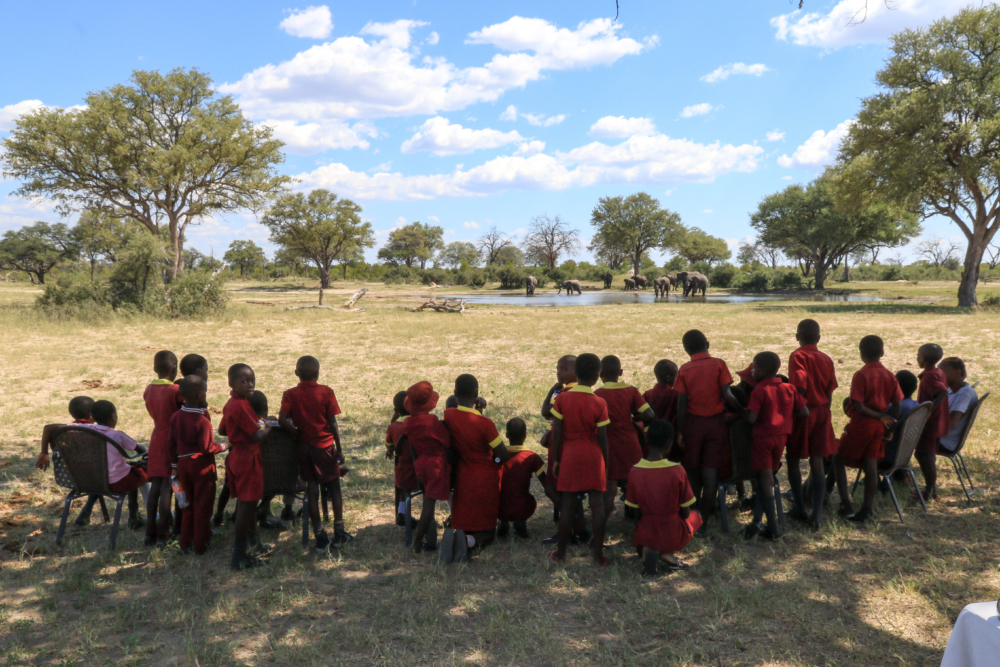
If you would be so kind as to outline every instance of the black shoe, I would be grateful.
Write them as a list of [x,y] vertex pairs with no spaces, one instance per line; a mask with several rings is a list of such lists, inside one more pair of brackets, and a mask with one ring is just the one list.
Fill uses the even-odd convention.
[[157,542],[155,537],[146,536],[143,541],[143,545],[147,547],[155,546]]
[[134,530],[145,527],[146,523],[144,519],[141,515],[136,515],[138,516],[130,517],[127,524],[129,529]]
[[406,527],[406,518],[405,514],[397,512],[396,517],[395,525],[401,527]]
[[659,553],[651,550],[647,550],[643,558],[643,562],[642,575],[648,577],[658,575],[658,567]]
[[329,549],[331,542],[330,538],[324,530],[315,538],[315,551],[319,554],[326,553]]
[[505,538],[509,536],[510,525],[508,521],[500,521],[497,529],[496,534],[497,538]]
[[760,530],[759,537],[766,541],[774,541],[780,539],[780,533],[768,525],[768,527],[761,531]]
[[343,529],[335,529],[331,546],[336,549],[340,549],[353,540],[353,536],[349,534]]
[[450,565],[453,561],[454,557],[455,539],[455,531],[450,528],[446,528],[443,534],[438,552],[438,561],[443,565]]
[[526,527],[526,523],[523,521],[514,521],[513,526],[516,537],[523,539],[530,539],[530,534]]
[[809,525],[813,523],[811,516],[805,513],[795,509],[793,509],[788,512],[786,516],[790,519],[797,522]]
[[747,497],[740,500],[739,505],[739,509],[742,511],[750,511],[754,510],[755,500],[753,495]]
[[280,520],[287,523],[295,521],[295,514],[294,509],[290,506],[285,506],[282,511],[280,515]]
[[242,559],[232,561],[231,568],[235,571],[240,571],[254,568],[264,564],[266,562],[253,556],[248,556]]
[[212,525],[216,527],[221,527],[224,523],[224,514],[220,513],[214,515],[212,519]]
[[469,548],[466,535],[463,530],[459,529],[454,531],[453,562],[464,563],[468,561],[469,555]]
[[578,535],[573,535],[571,540],[571,544],[578,545],[590,546],[592,535],[590,531],[585,530]]
[[89,525],[91,516],[89,512],[86,514],[81,514],[74,520],[74,524],[81,527]]
[[863,508],[855,514],[851,516],[847,517],[847,520],[855,523],[862,524],[868,521],[872,518],[872,511],[866,508]]
[[270,513],[260,518],[259,522],[259,526],[264,529],[273,530],[280,532],[286,530],[288,526],[282,521]]
[[759,535],[762,531],[760,524],[755,523],[751,523],[745,526],[741,534],[744,540],[750,540]]
[[852,506],[842,503],[839,507],[837,511],[838,516],[843,517],[847,517],[851,516],[855,513]]

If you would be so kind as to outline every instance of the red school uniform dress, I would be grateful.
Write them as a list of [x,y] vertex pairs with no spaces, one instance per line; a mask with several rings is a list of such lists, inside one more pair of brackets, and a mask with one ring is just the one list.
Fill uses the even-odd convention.
[[[552,433],[551,420],[550,421],[550,429],[548,433],[548,440],[543,439],[547,454],[546,456],[547,464],[546,475],[548,480],[551,480],[554,485],[557,479],[554,470],[554,461],[551,455],[551,437]],[[579,383],[573,382],[565,384],[560,393],[567,392],[577,385]],[[559,394],[555,394],[557,399]],[[555,399],[553,397],[553,405]]]
[[837,441],[833,430],[829,397],[838,387],[833,360],[814,345],[803,345],[790,354],[788,365],[789,382],[797,388],[805,391],[805,401],[810,413],[807,418],[795,417],[793,430],[787,444],[787,457],[807,460],[812,456],[831,456],[837,452]]
[[778,377],[761,380],[753,390],[747,410],[757,414],[757,419],[752,428],[751,461],[751,470],[771,470],[775,472],[780,468],[782,455],[784,451],[788,437],[793,432],[793,413],[806,406],[806,400],[791,383],[785,383]]
[[503,521],[526,521],[532,517],[538,504],[530,491],[531,478],[544,472],[546,465],[538,454],[521,446],[508,446],[507,449],[511,456],[503,465],[500,490],[500,506],[499,519]]
[[657,383],[654,387],[643,393],[642,396],[653,411],[657,419],[663,419],[673,423],[676,416],[677,399],[679,395],[672,385],[661,383]]
[[329,387],[313,381],[302,381],[295,387],[285,391],[282,396],[280,411],[290,417],[299,433],[299,455],[300,473],[304,481],[313,481],[323,484],[339,479],[339,465],[336,452],[334,435],[330,424],[341,412],[334,391]]
[[862,459],[869,458],[879,459],[883,457],[884,449],[883,439],[884,429],[882,421],[859,414],[855,406],[855,401],[860,401],[868,407],[880,413],[885,411],[891,404],[903,400],[903,394],[894,375],[878,361],[866,364],[853,375],[849,397],[848,411],[849,421],[839,442],[838,453],[844,459],[846,464],[852,467],[860,467]]
[[611,382],[594,391],[595,395],[603,399],[607,405],[608,415],[610,422],[607,431],[609,454],[608,473],[609,479],[625,481],[632,467],[642,459],[643,454],[640,441],[632,419],[633,414],[642,412],[650,406],[636,388],[623,383]]
[[424,497],[436,500],[448,500],[450,492],[451,467],[447,459],[447,451],[451,444],[450,434],[446,426],[434,414],[410,415],[404,422],[403,432],[416,457],[414,464],[415,473],[424,487]]
[[561,492],[606,491],[606,463],[597,440],[597,428],[610,424],[606,402],[595,394],[592,387],[577,385],[558,395],[552,407],[552,415],[563,423],[560,453],[561,459],[556,489]]
[[937,367],[924,370],[919,376],[919,385],[917,399],[918,403],[933,401],[935,395],[942,391],[946,392],[946,398],[930,413],[915,450],[916,454],[934,454],[938,452],[940,438],[950,432],[950,417],[949,400],[947,396],[948,388],[943,371]]
[[457,473],[452,502],[451,527],[468,532],[490,531],[496,527],[500,504],[500,490],[502,466],[494,461],[493,449],[503,442],[493,421],[472,408],[460,407],[447,409],[444,414],[444,422],[450,434],[452,447],[458,455]]
[[148,476],[166,478],[171,477],[171,464],[169,450],[170,431],[169,426],[171,418],[180,408],[183,403],[179,390],[179,386],[166,379],[156,379],[145,388],[143,398],[147,411],[155,424],[149,441],[147,471]]
[[665,459],[653,462],[643,459],[633,467],[628,477],[625,504],[640,509],[642,514],[633,536],[633,546],[646,547],[658,552],[672,554],[684,548],[703,522],[698,511],[692,511],[687,520],[681,518],[679,512],[681,507],[690,507],[697,502],[683,466]]
[[189,496],[190,508],[182,513],[179,545],[183,548],[191,546],[196,554],[204,553],[207,549],[211,530],[211,521],[215,497],[217,476],[215,454],[222,452],[225,448],[214,441],[212,424],[204,410],[182,406],[171,418],[169,448],[172,465],[176,467],[177,475],[182,487]]
[[260,428],[259,420],[248,400],[235,392],[231,392],[231,397],[223,409],[222,425],[230,443],[230,451],[226,460],[226,480],[232,495],[239,501],[257,502],[263,498],[263,470],[261,462],[259,444],[251,438]]
[[[395,446],[394,475],[394,485],[399,488],[409,490],[420,488],[409,446],[401,447]],[[407,416],[388,425],[386,433],[386,444],[397,445],[404,432],[404,426]]]
[[673,389],[687,397],[687,414],[683,432],[685,447],[683,465],[689,472],[704,467],[718,469],[728,460],[728,433],[725,420],[725,405],[721,397],[722,387],[732,384],[733,379],[725,362],[704,352],[692,355],[690,361],[680,367]]

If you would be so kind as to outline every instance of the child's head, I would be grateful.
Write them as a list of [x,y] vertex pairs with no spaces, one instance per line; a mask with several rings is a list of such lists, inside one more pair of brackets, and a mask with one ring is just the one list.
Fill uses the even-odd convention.
[[511,446],[521,446],[526,439],[527,431],[526,423],[520,417],[515,417],[506,422],[506,436]]
[[252,396],[255,388],[255,375],[253,369],[248,365],[244,363],[238,363],[231,366],[228,371],[228,382],[231,389],[238,395],[248,399]]
[[620,359],[614,355],[607,355],[601,361],[601,365],[600,376],[603,381],[608,382],[616,382],[622,374],[622,368]]
[[300,380],[304,382],[317,380],[319,376],[320,366],[318,359],[307,355],[299,358],[296,363],[295,374]]
[[404,406],[407,412],[412,415],[420,415],[432,412],[436,406],[439,399],[439,394],[433,390],[432,384],[427,381],[421,381],[408,388],[406,397],[404,401]]
[[477,378],[470,374],[462,374],[456,378],[454,386],[454,396],[459,402],[466,401],[470,401],[475,402],[479,395],[479,387]]
[[950,357],[942,360],[939,365],[945,376],[947,382],[950,388],[955,389],[959,388],[965,383],[967,376],[966,366],[963,360],[957,357]]
[[87,420],[92,418],[92,407],[94,403],[93,399],[87,396],[77,396],[70,400],[68,408],[70,414],[74,420]]
[[181,375],[185,377],[192,375],[196,375],[202,378],[206,383],[208,380],[208,365],[207,360],[203,356],[196,354],[187,354],[181,359],[179,367]]
[[154,355],[154,371],[160,379],[170,379],[171,381],[176,377],[177,371],[177,359],[175,354],[168,350],[161,350]]
[[739,404],[742,407],[746,408],[749,403],[749,398],[744,390],[739,386],[731,387],[731,392],[733,396]]
[[203,378],[198,375],[191,374],[186,376],[181,380],[179,388],[180,393],[186,404],[190,404],[197,407],[204,405],[206,401],[207,385]]
[[662,359],[655,364],[653,371],[658,383],[672,386],[676,378],[678,371],[677,364],[667,359]]
[[699,330],[689,330],[682,336],[682,342],[685,352],[690,355],[707,352],[709,349],[709,342],[704,333]]
[[753,377],[756,382],[775,377],[777,374],[781,364],[780,358],[775,352],[766,351],[756,354],[753,361]]
[[250,404],[255,413],[259,418],[264,419],[268,417],[268,400],[266,396],[263,392],[255,390],[249,398]]
[[98,400],[93,403],[91,410],[91,416],[95,422],[99,425],[105,426],[113,429],[117,423],[117,414],[115,406],[112,402],[105,400]]
[[409,412],[405,409],[404,402],[407,395],[407,391],[401,391],[396,393],[393,399],[393,404],[395,412],[400,416],[409,416]]
[[859,351],[862,359],[865,363],[879,361],[884,354],[884,344],[882,339],[876,335],[869,335],[862,338],[859,344]]
[[798,323],[796,338],[801,345],[816,345],[820,340],[820,326],[818,322],[812,319],[804,319]]
[[563,385],[578,381],[575,370],[576,355],[565,355],[557,361],[557,381]]
[[577,356],[574,365],[576,378],[579,383],[586,386],[592,386],[597,383],[601,370],[601,360],[596,354],[588,353]]
[[943,350],[940,345],[928,343],[920,346],[917,353],[917,358],[918,366],[925,369],[934,368],[943,357]]
[[459,400],[454,394],[447,397],[445,405],[445,409],[451,409],[459,407]]
[[649,425],[648,429],[645,436],[650,452],[657,451],[660,455],[661,459],[665,451],[669,449],[673,442],[675,434],[673,427],[668,420],[654,419]]
[[907,370],[901,370],[894,374],[905,398],[912,398],[913,393],[918,389],[918,378],[911,372]]

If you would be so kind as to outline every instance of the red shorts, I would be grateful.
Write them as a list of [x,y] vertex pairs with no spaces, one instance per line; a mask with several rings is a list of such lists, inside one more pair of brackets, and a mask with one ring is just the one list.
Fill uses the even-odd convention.
[[337,460],[336,447],[332,446],[321,448],[304,443],[300,443],[298,450],[300,473],[303,480],[307,482],[315,482],[323,484],[339,479],[339,464]]
[[397,449],[397,457],[395,462],[394,477],[394,483],[396,487],[409,490],[419,488],[419,483],[408,443],[406,447]]
[[714,469],[719,469],[728,458],[728,433],[724,413],[707,417],[688,414],[683,428],[684,446],[683,466],[686,470],[693,471],[703,467]]
[[127,493],[133,491],[144,484],[148,481],[147,472],[137,467],[130,467],[129,473],[119,481],[109,484],[110,490],[115,493]]
[[940,438],[933,435],[928,429],[931,425],[928,421],[915,449],[915,454],[938,454],[939,448]]
[[852,419],[848,424],[839,442],[838,455],[845,460],[846,465],[853,467],[860,467],[862,460],[867,458],[880,459],[884,456],[884,444],[883,439],[885,432],[882,422],[876,419],[864,417],[858,419]]
[[444,455],[436,456],[423,455],[414,462],[415,471],[419,479],[424,486],[424,494],[426,498],[445,501],[449,499],[450,491],[451,467]]
[[169,456],[169,450],[166,443],[155,443],[151,442],[148,450],[147,465],[146,469],[148,477],[170,478],[172,474],[172,468]]
[[788,438],[787,434],[779,436],[756,436],[752,437],[750,464],[751,470],[771,470],[776,473],[781,468],[781,460]]
[[227,466],[226,479],[232,495],[239,501],[253,502],[260,501],[263,496],[263,468],[261,462],[259,448],[255,447],[240,446],[232,450],[228,456],[226,462]]
[[793,431],[788,440],[786,452],[787,459],[808,459],[812,456],[831,456],[837,452],[837,442],[832,426],[830,404],[815,406],[809,406],[809,416],[805,418],[795,417]]

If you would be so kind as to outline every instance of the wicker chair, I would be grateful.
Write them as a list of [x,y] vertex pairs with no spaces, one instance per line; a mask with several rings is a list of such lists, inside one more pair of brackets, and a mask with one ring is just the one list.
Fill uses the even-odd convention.
[[309,546],[309,518],[308,495],[305,491],[304,483],[300,480],[298,453],[299,443],[296,437],[279,428],[272,428],[271,432],[260,443],[261,462],[264,474],[264,496],[275,495],[292,495],[302,500],[303,506],[302,537],[303,549]]
[[98,494],[106,523],[109,519],[104,497],[112,498],[117,504],[110,537],[110,547],[114,550],[124,501],[128,498],[128,493],[115,493],[110,489],[107,464],[108,460],[107,445],[113,446],[123,457],[131,457],[119,444],[102,433],[86,426],[68,425],[56,429],[52,434],[50,442],[73,485],[66,497],[55,544],[61,546],[71,505],[74,499]]
[[[968,417],[955,450],[951,451],[941,447],[938,452],[940,456],[947,458],[952,462],[963,489],[970,503],[973,494],[977,493],[961,452],[964,447],[967,438],[976,420],[980,407],[990,395],[988,391],[970,407]],[[968,481],[968,487],[965,486]]]
[[[729,477],[718,482],[717,503],[724,534],[729,532],[729,522],[726,501],[727,488],[738,483],[757,480],[757,476],[751,468],[750,461],[751,455],[752,425],[741,417],[736,417],[729,420],[728,426],[731,460],[731,473]],[[777,519],[781,530],[785,529],[785,520],[779,483],[775,476],[774,491]]]

